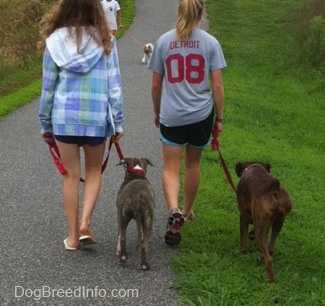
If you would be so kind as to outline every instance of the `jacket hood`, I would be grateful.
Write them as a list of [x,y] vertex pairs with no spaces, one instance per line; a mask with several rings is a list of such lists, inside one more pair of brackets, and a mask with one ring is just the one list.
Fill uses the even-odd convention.
[[57,65],[62,68],[77,73],[81,74],[85,74],[89,72],[96,64],[103,55],[104,53],[103,47],[98,45],[95,40],[94,37],[85,31],[83,31],[80,49],[80,51],[78,54],[76,42],[75,35],[70,35],[67,28],[60,28],[51,34],[46,40],[46,45],[52,58]]

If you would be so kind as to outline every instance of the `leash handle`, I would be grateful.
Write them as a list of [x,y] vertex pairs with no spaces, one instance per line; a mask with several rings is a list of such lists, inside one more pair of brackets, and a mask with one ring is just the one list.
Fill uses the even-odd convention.
[[115,144],[116,149],[121,162],[124,161],[124,158],[120,147],[118,142],[114,141],[114,137],[113,135],[110,139],[109,145],[108,148],[108,154],[102,166],[102,174],[106,168],[108,161],[112,145]]
[[60,155],[58,147],[56,143],[52,141],[52,142],[49,143],[49,149],[52,156],[54,162],[59,171],[62,175],[65,175],[67,172],[65,168],[63,166]]
[[61,174],[64,175],[67,173],[66,169],[64,168],[62,162],[61,163],[61,158],[59,150],[54,138],[54,136],[50,133],[45,133],[43,136],[43,138],[49,146],[49,150],[53,160],[56,166]]
[[110,139],[109,147],[108,151],[109,149],[109,153],[113,144],[114,144],[119,157],[120,161],[124,161],[124,157],[120,147],[119,143],[114,140],[114,136],[113,135]]
[[212,150],[217,151],[219,151],[219,146],[218,133],[219,135],[217,127],[214,127],[213,130],[213,135],[211,144],[212,146]]

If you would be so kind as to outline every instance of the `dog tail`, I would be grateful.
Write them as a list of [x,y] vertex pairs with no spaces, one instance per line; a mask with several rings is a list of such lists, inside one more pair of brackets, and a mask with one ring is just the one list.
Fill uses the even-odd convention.
[[273,178],[270,185],[270,189],[273,195],[277,200],[279,196],[280,187],[280,183],[278,179]]

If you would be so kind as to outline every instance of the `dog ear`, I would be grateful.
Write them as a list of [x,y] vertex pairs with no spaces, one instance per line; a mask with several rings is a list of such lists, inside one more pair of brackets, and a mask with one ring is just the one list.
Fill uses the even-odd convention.
[[271,164],[267,163],[265,164],[264,165],[264,166],[268,173],[270,173],[271,168]]
[[147,165],[154,166],[152,162],[147,158],[142,158],[145,162]]
[[242,173],[245,168],[244,163],[240,162],[238,163],[237,163],[235,167],[235,171],[238,177],[241,177]]

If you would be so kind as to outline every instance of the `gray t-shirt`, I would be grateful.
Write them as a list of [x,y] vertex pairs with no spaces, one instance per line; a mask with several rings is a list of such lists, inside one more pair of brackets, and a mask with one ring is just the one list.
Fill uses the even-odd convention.
[[160,36],[156,43],[147,68],[163,76],[163,83],[160,114],[160,123],[168,127],[186,125],[204,120],[211,112],[213,105],[213,100],[212,93],[210,89],[210,72],[225,68],[226,64],[221,47],[217,39],[201,29],[194,29],[188,41],[182,42],[177,40],[176,30],[174,29]]

